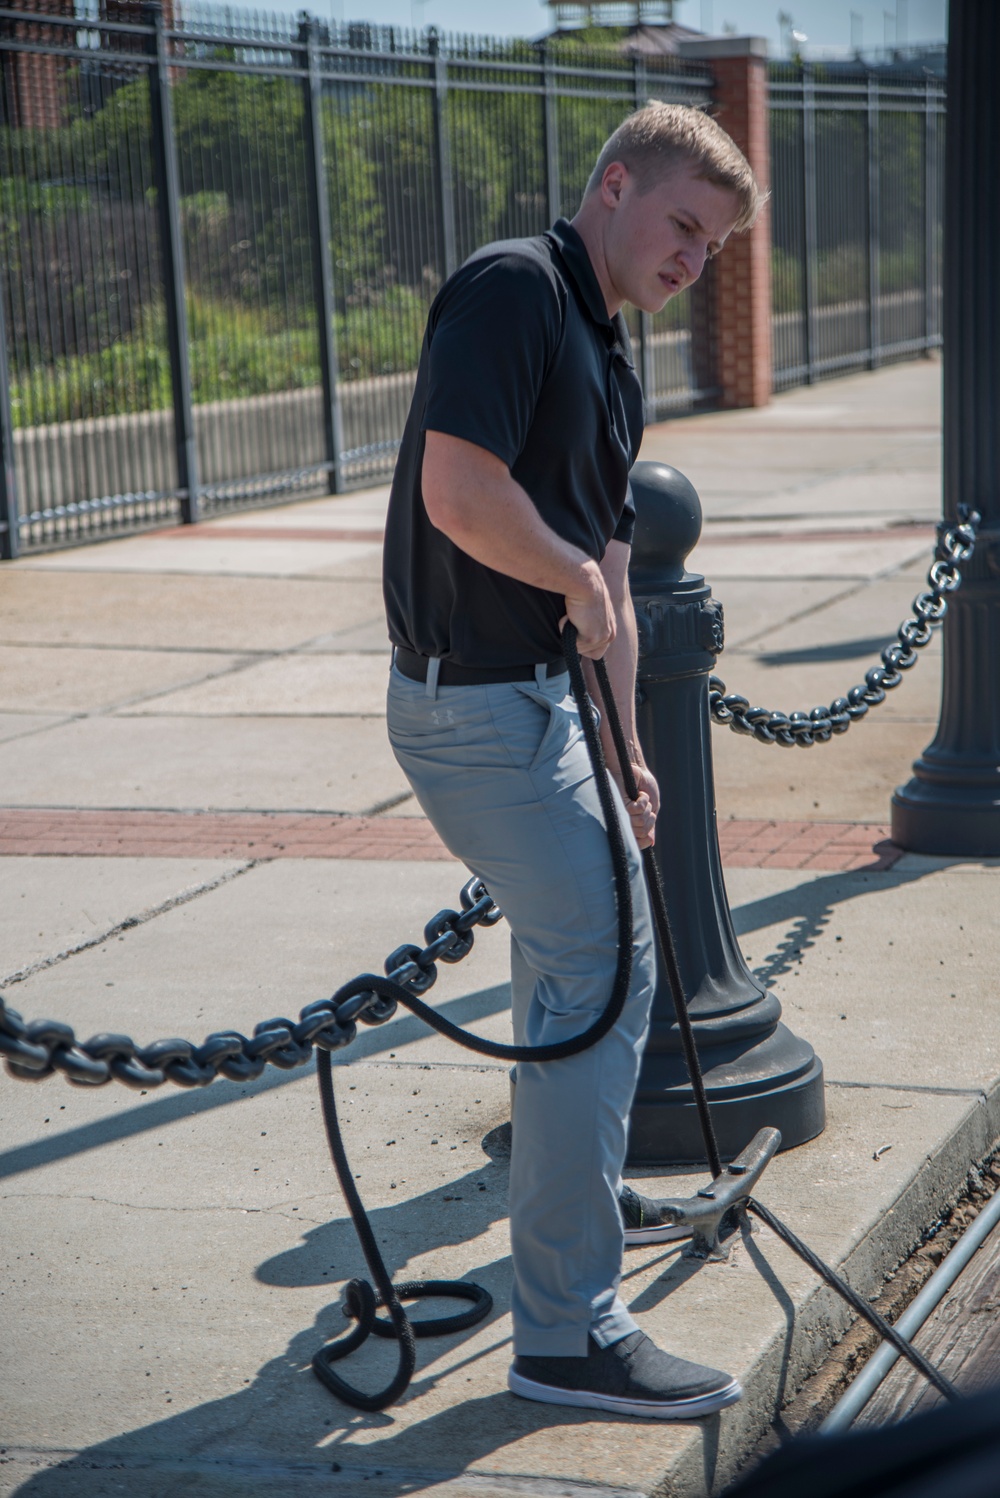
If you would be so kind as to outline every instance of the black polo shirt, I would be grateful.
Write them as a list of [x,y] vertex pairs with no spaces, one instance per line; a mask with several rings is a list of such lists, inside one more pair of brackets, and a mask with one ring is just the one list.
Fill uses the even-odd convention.
[[535,503],[542,518],[560,536],[600,562],[611,538],[630,543],[635,516],[627,476],[638,452],[643,426],[643,403],[623,316],[610,317],[582,238],[562,219],[540,237],[496,243],[477,251],[443,286],[430,310],[413,397],[392,484],[384,551],[383,582],[390,637],[395,644],[468,667],[502,667],[554,660],[561,655],[559,622],[565,611],[563,598],[490,569],[460,550],[428,520],[420,489],[426,431],[433,430],[467,440],[498,456]]

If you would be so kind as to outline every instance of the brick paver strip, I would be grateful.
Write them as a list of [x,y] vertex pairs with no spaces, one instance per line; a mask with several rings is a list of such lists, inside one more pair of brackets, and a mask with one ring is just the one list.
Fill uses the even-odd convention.
[[209,523],[165,528],[152,534],[157,538],[181,538],[189,540],[224,540],[228,539],[314,541],[346,541],[380,545],[385,537],[383,529],[338,527],[299,527],[284,525],[218,524]]
[[[452,858],[429,823],[421,816],[371,818],[331,813],[152,811],[102,809],[0,808],[0,856],[105,856],[252,859],[295,858],[335,858],[373,860],[448,860]],[[723,862],[732,867],[879,871],[892,867],[902,851],[888,840],[888,827],[875,824],[736,819],[718,823]]]
[[[385,537],[382,529],[344,527],[235,524],[207,522],[190,526],[168,527],[153,532],[154,537],[162,539],[213,540],[226,539],[300,541],[345,541],[380,545]],[[933,523],[907,522],[898,525],[806,530],[760,530],[730,531],[714,535],[712,529],[702,535],[701,544],[739,545],[764,541],[771,543],[841,542],[885,538],[932,538],[937,532]]]

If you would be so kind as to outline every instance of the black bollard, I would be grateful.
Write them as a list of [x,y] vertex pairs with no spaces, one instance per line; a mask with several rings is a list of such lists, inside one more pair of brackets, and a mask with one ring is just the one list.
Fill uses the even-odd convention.
[[1000,434],[1000,279],[995,229],[1000,221],[994,189],[1000,167],[1000,97],[995,86],[1000,59],[1000,8],[980,0],[950,0],[949,21],[945,205],[948,251],[943,304],[944,523],[953,523],[960,503],[973,507],[983,516],[976,548],[958,592],[950,595],[944,627],[942,700],[937,735],[913,766],[913,778],[895,793],[892,803],[892,838],[899,846],[921,853],[981,856],[1000,855]]
[[[822,1065],[809,1045],[780,1024],[781,1003],[749,973],[735,937],[724,884],[716,827],[707,681],[723,644],[723,614],[703,577],[685,571],[685,560],[701,535],[702,509],[695,489],[682,474],[663,464],[637,462],[631,474],[637,517],[629,576],[639,632],[638,729],[644,755],[660,786],[662,800],[655,847],[677,951],[678,964],[695,1031],[720,1150],[726,1160],[735,1157],[762,1126],[779,1128],[786,1149],[821,1133],[825,1119]],[[661,973],[654,1001],[651,1026],[630,1121],[629,1163],[696,1163],[705,1155],[666,976]]]

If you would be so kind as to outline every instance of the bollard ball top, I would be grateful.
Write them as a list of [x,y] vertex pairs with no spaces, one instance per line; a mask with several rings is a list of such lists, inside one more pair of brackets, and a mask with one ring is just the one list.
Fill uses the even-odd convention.
[[630,479],[636,510],[636,522],[632,545],[631,567],[635,571],[653,573],[664,580],[678,581],[684,576],[686,559],[697,543],[702,529],[702,508],[697,492],[688,478],[670,465],[648,461],[637,461],[631,470]]

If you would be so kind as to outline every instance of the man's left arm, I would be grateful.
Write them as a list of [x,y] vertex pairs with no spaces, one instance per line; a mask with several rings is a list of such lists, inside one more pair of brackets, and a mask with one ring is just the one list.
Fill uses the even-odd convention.
[[[652,845],[655,833],[655,821],[659,806],[658,787],[644,760],[636,729],[635,712],[635,690],[638,650],[635,617],[628,581],[629,545],[612,539],[600,566],[614,609],[616,624],[615,637],[604,658],[614,698],[620,717],[639,794],[635,802],[625,801],[639,848]],[[601,737],[609,769],[624,795],[618,758],[605,715],[601,715]],[[584,658],[583,667],[589,693],[600,708],[601,699],[592,662]]]

